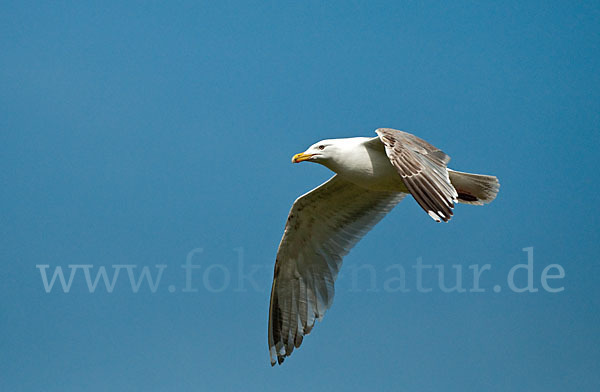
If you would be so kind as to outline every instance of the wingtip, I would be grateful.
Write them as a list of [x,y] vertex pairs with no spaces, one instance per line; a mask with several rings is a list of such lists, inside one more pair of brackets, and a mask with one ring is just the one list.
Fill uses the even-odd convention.
[[451,216],[450,214],[450,217],[445,216],[441,211],[435,212],[430,210],[426,212],[434,221],[438,223],[444,221],[444,222],[448,222],[450,220]]
[[284,361],[285,360],[285,356],[283,355],[276,354],[276,358],[275,358],[272,356],[271,355],[270,361],[271,367],[274,367],[277,363],[277,365],[281,365]]

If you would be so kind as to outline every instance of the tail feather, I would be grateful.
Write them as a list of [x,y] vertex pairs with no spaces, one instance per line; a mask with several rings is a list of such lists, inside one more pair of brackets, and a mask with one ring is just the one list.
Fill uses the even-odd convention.
[[489,203],[495,199],[499,190],[500,185],[497,178],[495,176],[475,174],[455,171],[448,168],[449,177],[451,182],[458,194],[458,202],[465,204],[480,205]]

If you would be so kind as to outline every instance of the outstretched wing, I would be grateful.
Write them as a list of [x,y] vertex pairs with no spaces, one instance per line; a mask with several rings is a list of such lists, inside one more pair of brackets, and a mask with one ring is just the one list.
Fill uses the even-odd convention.
[[381,128],[376,131],[380,140],[384,144],[386,153],[392,163],[396,168],[406,186],[419,205],[436,221],[447,221],[452,217],[454,205],[457,201],[458,195],[449,178],[447,167],[450,157],[437,148],[423,140],[409,133],[387,128]]
[[270,303],[268,341],[272,365],[283,362],[285,357],[290,355],[295,347],[299,347],[303,339],[312,329],[316,319],[320,321],[332,303],[334,294],[334,282],[342,263],[342,259],[358,241],[396,205],[406,194],[370,191],[359,187],[335,175],[325,183],[297,199],[291,208],[283,236],[277,254]]

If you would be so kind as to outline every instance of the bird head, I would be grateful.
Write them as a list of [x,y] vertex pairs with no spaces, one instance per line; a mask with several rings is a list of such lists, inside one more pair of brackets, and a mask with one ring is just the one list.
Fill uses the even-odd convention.
[[292,163],[299,163],[305,161],[320,163],[323,163],[332,158],[335,148],[336,148],[333,142],[329,140],[324,140],[310,146],[305,152],[296,154],[292,158]]

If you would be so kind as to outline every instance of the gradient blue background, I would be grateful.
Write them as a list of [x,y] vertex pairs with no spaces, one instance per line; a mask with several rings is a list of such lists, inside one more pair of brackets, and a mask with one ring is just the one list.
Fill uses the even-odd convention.
[[[348,2],[48,2],[4,1],[0,7],[0,390],[5,391],[390,390],[399,391],[598,391],[600,387],[598,162],[600,115],[600,8],[597,2],[562,1]],[[268,301],[274,256],[292,200],[331,175],[320,165],[290,165],[290,157],[321,138],[372,135],[377,127],[393,127],[413,132],[449,153],[454,169],[495,174],[503,184],[497,201],[484,208],[458,206],[450,224],[435,224],[412,200],[406,199],[353,250],[345,261],[333,308],[283,367],[269,367],[267,344]],[[123,273],[112,295],[101,289],[90,295],[80,274],[69,293],[44,291],[36,263],[65,267],[69,264],[168,266],[158,291],[133,294]],[[418,293],[409,279],[410,293],[385,293],[382,288],[385,267],[398,262],[409,268],[419,256],[428,264],[454,265],[491,264],[493,270],[481,280],[486,293]],[[522,248],[534,246],[536,288],[542,268],[555,262],[565,267],[564,292],[513,293],[505,289],[509,267],[527,260]],[[231,271],[232,284],[219,294],[202,288],[202,270],[193,278],[197,293],[182,293],[181,267],[189,250],[205,248],[194,263],[219,265]],[[244,266],[262,266],[256,277],[260,290],[236,291],[237,247],[244,248]],[[377,291],[353,290],[349,269],[370,262],[378,271]],[[210,282],[218,287],[222,282],[216,272]],[[503,285],[502,293],[491,292],[494,283]],[[168,293],[168,284],[176,284],[177,293]]]

